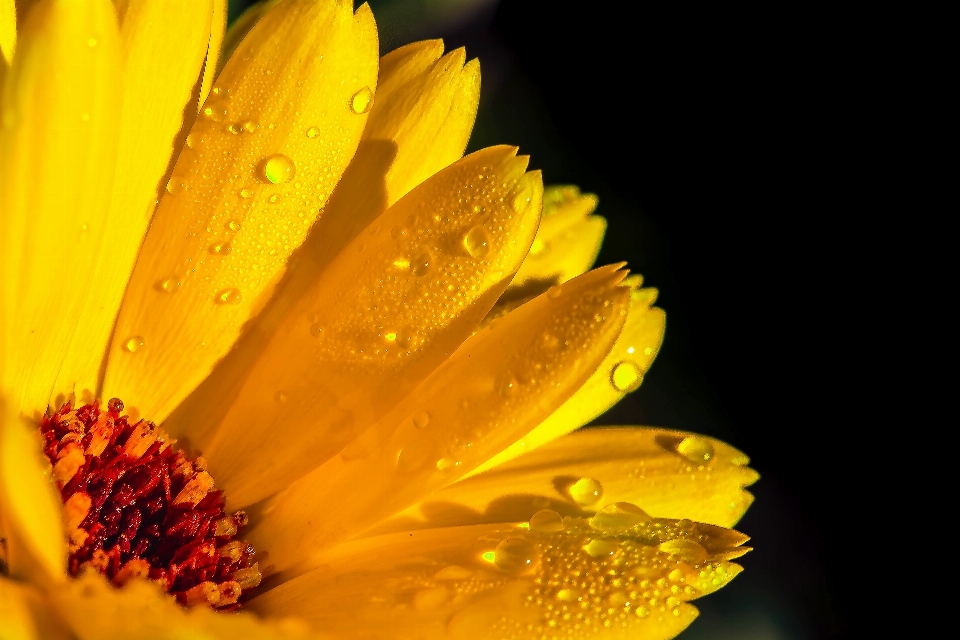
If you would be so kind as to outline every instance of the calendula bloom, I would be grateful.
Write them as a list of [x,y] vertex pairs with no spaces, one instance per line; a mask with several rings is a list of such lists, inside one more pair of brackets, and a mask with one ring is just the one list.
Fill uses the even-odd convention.
[[411,44],[381,58],[370,8],[341,1],[284,0],[255,6],[226,33],[223,0],[112,2],[108,0],[0,0],[2,99],[0,223],[0,638],[669,638],[683,630],[697,614],[691,600],[717,590],[737,575],[746,537],[731,529],[753,499],[743,488],[756,479],[743,454],[714,439],[663,429],[605,428],[573,433],[638,386],[661,345],[665,314],[652,305],[657,294],[617,265],[591,270],[605,229],[595,198],[570,187],[543,189],[540,177],[512,147],[493,147],[462,157],[478,106],[479,64],[435,41]]

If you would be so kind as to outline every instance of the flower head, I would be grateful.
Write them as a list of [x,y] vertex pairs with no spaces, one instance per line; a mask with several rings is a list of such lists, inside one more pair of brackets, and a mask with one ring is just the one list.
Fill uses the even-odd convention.
[[371,10],[340,0],[264,1],[225,32],[223,1],[141,2],[38,0],[19,16],[14,2],[0,2],[2,125],[0,137],[0,615],[17,638],[323,637],[346,638],[667,638],[681,632],[697,614],[690,601],[722,587],[737,574],[746,536],[731,530],[752,499],[742,488],[757,479],[741,453],[713,439],[661,429],[613,428],[572,433],[639,386],[663,339],[664,313],[652,306],[657,294],[617,264],[591,270],[605,229],[595,198],[572,187],[546,188],[513,147],[491,147],[463,157],[477,107],[480,65],[437,41],[414,43],[380,58]]

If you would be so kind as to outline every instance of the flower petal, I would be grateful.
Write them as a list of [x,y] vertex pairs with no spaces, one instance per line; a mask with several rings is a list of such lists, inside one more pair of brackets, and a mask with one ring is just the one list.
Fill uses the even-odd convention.
[[207,608],[184,609],[152,583],[137,579],[130,581],[121,589],[114,588],[99,573],[90,571],[58,588],[51,596],[58,612],[67,621],[78,640],[96,640],[120,638],[127,640],[233,640],[240,638],[254,638],[268,640],[282,640],[313,637],[303,623],[293,619],[262,619],[247,613],[222,614]]
[[375,25],[366,4],[353,15],[350,4],[289,0],[262,18],[227,64],[193,128],[153,220],[124,299],[109,356],[103,395],[123,397],[152,419],[161,421],[210,371],[234,343],[243,324],[260,310],[282,274],[289,254],[299,246],[355,150],[366,119],[365,109],[373,97],[377,66]]
[[[474,475],[495,467],[524,453],[571,432],[588,423],[618,402],[623,396],[639,387],[645,374],[655,358],[663,339],[666,316],[661,309],[650,306],[656,298],[656,289],[635,289],[631,292],[630,309],[624,328],[613,347],[595,372],[562,406],[528,434],[468,474]],[[631,276],[626,282],[637,288],[642,281],[639,276]]]
[[17,36],[17,26],[16,5],[15,0],[0,0],[0,52],[4,61],[4,65],[8,65],[12,62]]
[[221,68],[237,48],[241,42],[265,14],[280,2],[280,0],[264,0],[251,5],[227,27],[224,37],[222,50],[218,63]]
[[161,179],[170,163],[174,139],[181,127],[185,104],[192,98],[210,36],[211,0],[188,2],[174,12],[163,2],[133,2],[125,13],[120,33],[124,59],[117,171],[106,221],[104,246],[93,277],[95,295],[88,298],[54,388],[54,393],[77,391],[95,395],[107,346],[122,298],[158,198]]
[[[743,489],[758,480],[758,473],[746,466],[750,462],[744,454],[719,440],[683,432],[659,429],[622,427],[586,429],[563,437],[492,470],[448,486],[375,530],[380,532],[497,522],[527,520],[536,510],[548,508],[566,515],[584,515],[618,502],[632,502],[655,517],[686,518],[721,526],[733,526],[752,503],[753,496]],[[574,484],[584,478],[595,481],[600,491],[593,502],[578,495]],[[709,452],[709,460],[701,459]]]
[[724,557],[747,539],[737,532],[688,521],[648,520],[627,526],[592,526],[586,519],[568,518],[546,530],[502,524],[438,529],[369,538],[335,547],[325,555],[323,567],[282,584],[249,602],[252,610],[277,616],[296,612],[334,638],[394,638],[401,637],[466,639],[548,637],[660,639],[673,637],[693,621],[697,610],[687,602],[730,581],[741,569]]
[[228,0],[213,0],[211,27],[209,33],[209,39],[200,90],[198,108],[204,104],[211,90],[219,68],[219,62],[227,25]]
[[496,147],[474,153],[435,175],[394,205],[345,249],[280,324],[216,433],[191,432],[190,438],[203,453],[236,506],[242,507],[272,494],[339,452],[351,439],[386,413],[464,341],[506,286],[533,238],[539,217],[541,189],[539,172],[523,174],[527,158],[515,156],[516,148]]
[[71,640],[70,636],[66,629],[62,628],[56,616],[51,616],[41,595],[37,589],[27,584],[17,582],[0,577],[0,640]]
[[7,560],[11,576],[43,582],[63,580],[65,576],[66,547],[59,496],[52,483],[49,465],[41,457],[42,446],[35,427],[19,416],[13,407],[0,399],[0,518],[7,543]]
[[0,138],[0,236],[3,244],[0,253],[0,352],[4,361],[2,384],[15,411],[34,413],[44,410],[86,299],[94,291],[90,284],[105,231],[106,207],[112,185],[114,167],[117,142],[117,115],[120,53],[115,12],[109,0],[81,2],[48,1],[35,4],[22,27],[14,63],[5,80]]
[[269,502],[258,527],[246,535],[257,546],[271,549],[270,563],[278,570],[311,568],[311,558],[332,543],[351,538],[430,493],[446,485],[499,450],[555,409],[590,375],[616,338],[627,313],[629,289],[617,286],[625,274],[609,267],[591,272],[526,305],[474,335],[397,406],[343,452],[289,487]]
[[606,228],[606,221],[603,217],[590,215],[596,209],[598,201],[594,194],[581,195],[575,186],[556,186],[545,189],[543,218],[536,238],[528,255],[507,292],[510,296],[511,289],[529,286],[535,281],[562,283],[587,271],[596,261]]

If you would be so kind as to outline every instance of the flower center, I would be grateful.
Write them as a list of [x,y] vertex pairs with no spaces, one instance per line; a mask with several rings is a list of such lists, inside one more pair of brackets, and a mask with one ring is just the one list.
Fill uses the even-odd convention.
[[41,420],[40,431],[64,505],[70,552],[68,570],[74,577],[87,568],[95,568],[119,586],[138,576],[158,582],[183,605],[208,605],[223,611],[240,607],[241,595],[260,584],[261,575],[252,546],[235,538],[248,519],[242,510],[227,516],[222,492],[213,490],[214,482],[202,457],[191,459],[173,446],[175,442],[150,421],[129,422],[123,412],[123,402],[114,398],[103,412],[96,401],[74,410],[69,403]]

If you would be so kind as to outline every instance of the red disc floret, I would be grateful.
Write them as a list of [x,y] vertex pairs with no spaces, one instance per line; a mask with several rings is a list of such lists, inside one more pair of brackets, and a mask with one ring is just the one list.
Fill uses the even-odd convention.
[[192,459],[173,447],[174,442],[154,424],[146,420],[132,421],[122,414],[123,402],[112,398],[104,411],[96,402],[74,409],[68,404],[42,419],[40,430],[63,502],[70,547],[68,570],[73,577],[89,567],[104,573],[117,587],[136,577],[153,579],[185,605],[208,605],[224,611],[239,608],[242,597],[259,584],[261,577],[252,546],[235,538],[248,521],[243,511],[227,515],[222,491],[213,490],[214,483],[201,456]]

